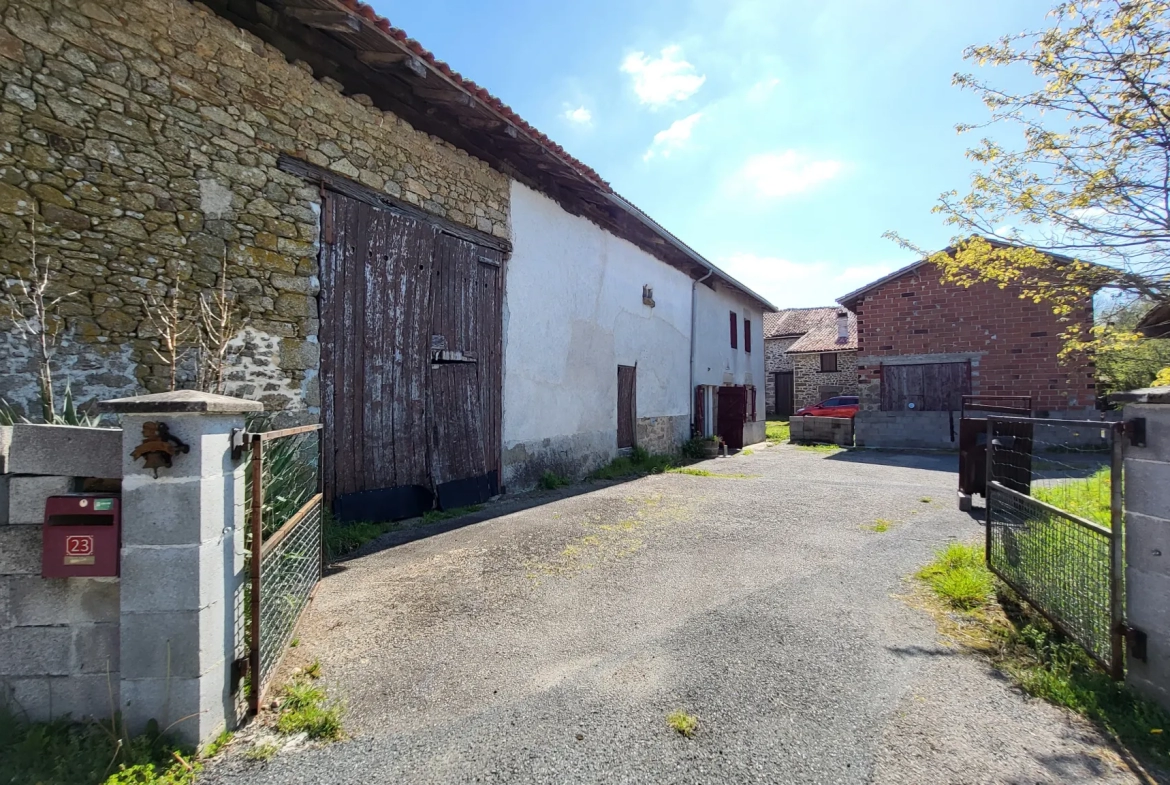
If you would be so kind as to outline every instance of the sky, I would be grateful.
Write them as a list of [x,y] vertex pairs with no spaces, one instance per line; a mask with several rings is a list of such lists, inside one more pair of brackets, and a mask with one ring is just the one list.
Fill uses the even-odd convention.
[[955,71],[976,71],[1004,88],[1024,87],[1029,75],[978,67],[962,58],[964,47],[1043,27],[1049,3],[1038,0],[598,0],[575,2],[540,0],[431,0],[425,3],[372,0],[375,9],[465,76],[480,84],[610,182],[617,191],[690,246],[780,308],[829,305],[844,294],[916,259],[881,234],[892,229],[926,250],[946,247],[953,233],[931,209],[942,191],[965,190],[975,166],[963,156],[978,134],[957,135],[955,124],[986,121],[989,113],[976,96],[950,85]]

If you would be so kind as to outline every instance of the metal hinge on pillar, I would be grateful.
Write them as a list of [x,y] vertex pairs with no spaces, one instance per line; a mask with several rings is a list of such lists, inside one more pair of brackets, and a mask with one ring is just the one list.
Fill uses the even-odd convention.
[[1142,662],[1148,662],[1148,649],[1147,645],[1148,637],[1145,631],[1123,624],[1121,628],[1125,638],[1127,645],[1129,656]]
[[250,667],[250,658],[246,656],[231,661],[231,683],[230,694],[237,694],[243,679],[247,677]]
[[1146,447],[1147,434],[1146,427],[1146,418],[1140,417],[1128,420],[1124,422],[1125,432],[1131,445],[1138,447]]

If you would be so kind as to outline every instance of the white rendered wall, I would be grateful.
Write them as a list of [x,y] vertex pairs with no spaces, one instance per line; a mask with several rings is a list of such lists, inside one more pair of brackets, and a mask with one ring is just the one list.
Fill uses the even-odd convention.
[[[745,427],[745,443],[751,443],[763,439],[762,422],[765,418],[765,359],[762,312],[759,306],[737,291],[717,282],[714,290],[703,283],[696,287],[695,346],[695,385],[755,385],[757,419],[762,425]],[[737,348],[731,348],[729,315],[732,311],[737,314]],[[744,319],[751,323],[751,353],[747,352],[744,337]]]
[[[673,417],[689,423],[690,278],[624,240],[619,239],[585,219],[568,214],[552,200],[514,181],[511,191],[512,254],[506,264],[504,315],[504,375],[503,410],[504,482],[511,491],[533,484],[544,469],[578,475],[616,455],[617,365],[637,365],[636,417]],[[643,285],[652,286],[656,307],[642,304]]]

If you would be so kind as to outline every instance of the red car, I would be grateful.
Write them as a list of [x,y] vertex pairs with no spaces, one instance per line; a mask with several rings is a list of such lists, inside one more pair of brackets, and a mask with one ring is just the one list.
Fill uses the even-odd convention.
[[859,409],[859,396],[837,396],[807,407],[802,408],[795,413],[798,416],[815,416],[849,418],[853,418]]

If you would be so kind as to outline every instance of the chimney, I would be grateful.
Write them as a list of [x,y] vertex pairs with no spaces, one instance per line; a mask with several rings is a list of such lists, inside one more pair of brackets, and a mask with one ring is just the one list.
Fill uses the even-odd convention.
[[839,342],[847,342],[849,337],[848,312],[844,310],[837,311],[837,333]]

